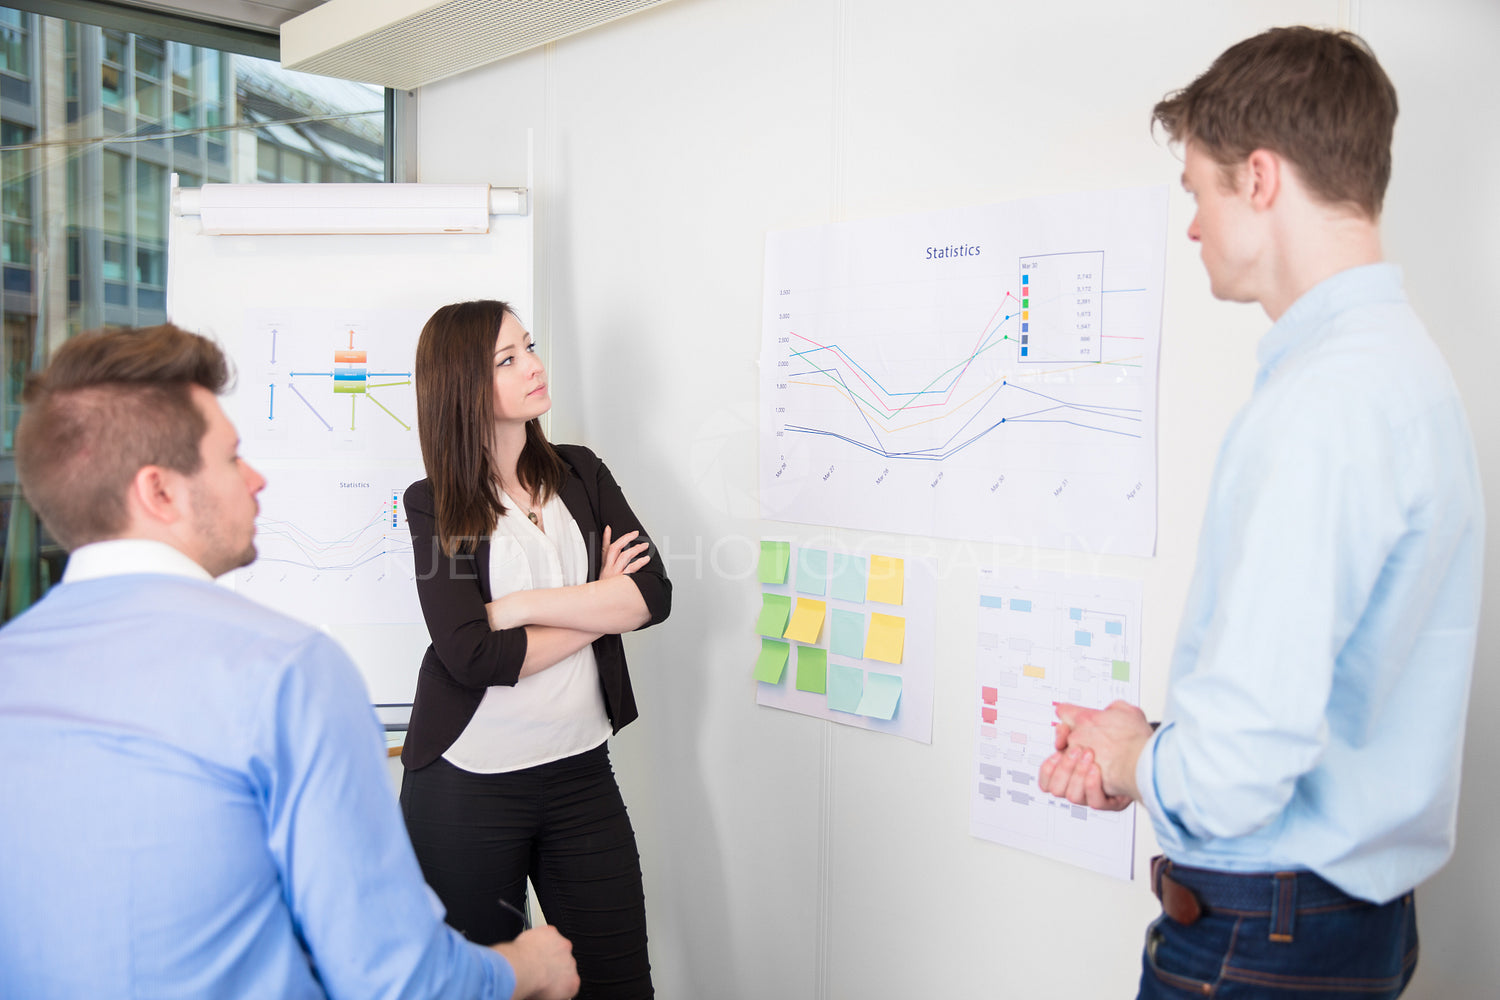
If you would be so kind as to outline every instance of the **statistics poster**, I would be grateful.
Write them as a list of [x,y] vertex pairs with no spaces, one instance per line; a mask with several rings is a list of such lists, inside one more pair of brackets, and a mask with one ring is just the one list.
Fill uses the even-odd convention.
[[760,484],[763,518],[805,523],[1133,555],[1153,555],[1156,530],[1155,410],[1166,229],[1165,187],[1069,195],[771,233],[767,236],[763,309]]

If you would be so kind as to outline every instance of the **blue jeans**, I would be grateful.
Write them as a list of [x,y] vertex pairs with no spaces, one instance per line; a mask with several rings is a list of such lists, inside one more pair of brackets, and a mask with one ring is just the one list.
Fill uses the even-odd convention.
[[1278,1000],[1395,1000],[1409,982],[1418,958],[1418,943],[1414,902],[1412,892],[1381,906],[1351,897],[1310,872],[1243,875],[1168,865],[1165,871],[1179,883],[1193,890],[1202,904],[1202,915],[1186,926],[1164,913],[1148,928],[1138,1000],[1182,1000],[1189,997],[1240,1000],[1263,997]]

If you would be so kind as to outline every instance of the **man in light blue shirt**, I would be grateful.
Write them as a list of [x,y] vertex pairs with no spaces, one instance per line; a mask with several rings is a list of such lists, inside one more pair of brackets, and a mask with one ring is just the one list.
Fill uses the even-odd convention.
[[33,999],[87,997],[451,998],[570,997],[579,986],[568,942],[547,926],[492,949],[472,945],[443,923],[441,908],[423,882],[382,765],[384,744],[361,681],[346,655],[325,635],[213,585],[212,577],[252,561],[259,474],[238,457],[236,432],[214,398],[227,379],[224,357],[210,341],[170,326],[75,337],[28,387],[15,450],[22,487],[50,530],[72,553],[63,582],[0,634],[0,996]]
[[1383,262],[1378,227],[1396,108],[1395,90],[1363,43],[1353,36],[1300,28],[1274,30],[1230,48],[1198,81],[1156,106],[1156,119],[1185,149],[1184,185],[1198,203],[1188,236],[1199,243],[1215,297],[1261,304],[1275,324],[1260,343],[1254,393],[1228,432],[1220,450],[1160,728],[1123,702],[1098,711],[1061,705],[1057,753],[1041,769],[1042,788],[1100,809],[1142,802],[1165,854],[1152,868],[1164,914],[1149,931],[1139,996],[1398,996],[1418,957],[1412,888],[1443,865],[1453,850],[1463,733],[1477,627],[1483,551],[1483,505],[1472,439],[1449,369],[1404,298],[1398,268]]

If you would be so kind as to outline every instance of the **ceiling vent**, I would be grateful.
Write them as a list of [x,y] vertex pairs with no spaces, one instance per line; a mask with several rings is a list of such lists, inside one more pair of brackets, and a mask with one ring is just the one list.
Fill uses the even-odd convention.
[[331,0],[281,24],[281,60],[284,68],[408,90],[422,86],[655,6],[669,0]]

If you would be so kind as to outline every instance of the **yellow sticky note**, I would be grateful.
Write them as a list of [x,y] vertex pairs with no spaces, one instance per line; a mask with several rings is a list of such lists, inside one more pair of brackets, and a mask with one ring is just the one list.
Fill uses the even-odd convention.
[[1045,679],[1046,673],[1044,668],[1036,665],[1027,664],[1023,666],[1023,675],[1028,678]]
[[799,598],[783,637],[805,643],[816,643],[826,614],[826,601]]
[[869,630],[867,636],[864,653],[865,658],[896,664],[901,664],[903,655],[905,618],[877,613],[871,613]]
[[869,573],[866,594],[867,600],[896,605],[903,604],[904,559],[877,555],[871,555],[869,561]]

